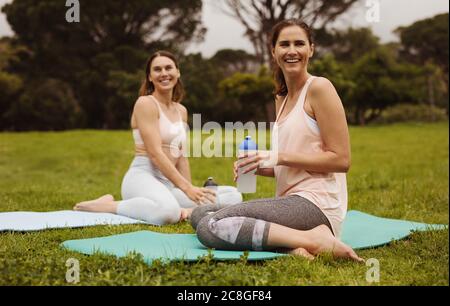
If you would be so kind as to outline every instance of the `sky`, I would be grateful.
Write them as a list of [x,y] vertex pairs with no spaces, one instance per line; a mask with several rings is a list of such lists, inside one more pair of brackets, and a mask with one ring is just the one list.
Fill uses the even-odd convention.
[[[449,0],[361,0],[360,5],[339,18],[339,28],[346,28],[350,26],[357,27],[371,27],[375,35],[379,36],[382,43],[399,40],[392,32],[396,28],[400,26],[407,26],[418,20],[428,18],[440,13],[449,12]],[[216,51],[226,48],[239,49],[243,49],[249,52],[253,52],[253,47],[243,35],[245,29],[238,21],[222,12],[218,4],[219,0],[203,0],[203,13],[202,15],[203,23],[208,30],[205,39],[202,43],[190,46],[187,50],[188,53],[195,52],[201,52],[206,58],[214,55]],[[374,5],[366,6],[368,2],[379,2],[379,22],[367,22],[366,17],[368,10],[373,9]],[[13,34],[12,30],[7,22],[4,14],[0,12],[0,36],[9,36]],[[7,3],[11,2],[11,0],[0,0],[0,7]]]

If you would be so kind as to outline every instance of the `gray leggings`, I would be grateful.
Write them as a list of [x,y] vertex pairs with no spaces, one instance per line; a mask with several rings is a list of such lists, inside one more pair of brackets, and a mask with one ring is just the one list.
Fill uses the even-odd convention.
[[332,228],[327,218],[319,208],[308,200],[302,197],[294,195],[284,197],[254,200],[221,209],[214,205],[206,205],[200,206],[194,209],[191,216],[191,223],[197,234],[198,238],[202,244],[209,248],[228,250],[267,250],[274,249],[267,245],[267,239],[271,222],[298,230],[309,230],[323,224],[329,227],[332,232]]

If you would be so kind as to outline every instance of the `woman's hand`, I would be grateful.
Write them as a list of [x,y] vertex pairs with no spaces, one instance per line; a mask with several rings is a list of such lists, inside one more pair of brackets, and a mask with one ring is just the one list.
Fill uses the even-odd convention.
[[216,195],[214,191],[207,188],[203,188],[194,186],[191,185],[185,192],[188,197],[194,202],[198,205],[207,204],[215,204]]
[[272,151],[255,151],[253,152],[249,152],[239,156],[239,158],[234,164],[233,170],[234,174],[234,181],[236,182],[238,174],[240,168],[244,168],[241,173],[244,174],[251,172],[260,168],[272,168],[277,165],[278,159],[278,154]]

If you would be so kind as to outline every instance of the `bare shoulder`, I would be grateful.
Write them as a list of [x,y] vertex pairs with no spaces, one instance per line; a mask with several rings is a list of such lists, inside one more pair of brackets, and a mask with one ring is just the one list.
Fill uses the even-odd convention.
[[183,119],[183,120],[187,122],[188,115],[188,111],[186,107],[180,103],[177,103],[178,110],[179,110],[181,115]]
[[188,111],[186,107],[180,103],[177,103],[178,107],[178,108],[183,115],[186,114],[187,116],[188,112]]
[[137,113],[154,114],[158,115],[158,111],[157,107],[150,97],[148,96],[140,96],[135,103],[134,108],[134,112]]
[[309,89],[311,95],[319,95],[328,94],[332,92],[335,92],[335,88],[331,81],[328,79],[324,77],[316,77],[312,82]]
[[284,96],[276,95],[275,98],[275,104],[277,114],[279,109],[280,109],[283,102],[286,97]]
[[308,102],[316,116],[319,110],[328,109],[333,109],[337,107],[342,107],[342,103],[338,94],[334,86],[331,81],[324,77],[318,77],[311,83],[308,95]]
[[285,98],[285,96],[276,95],[275,98],[275,102],[277,105],[281,105],[282,101],[283,102]]

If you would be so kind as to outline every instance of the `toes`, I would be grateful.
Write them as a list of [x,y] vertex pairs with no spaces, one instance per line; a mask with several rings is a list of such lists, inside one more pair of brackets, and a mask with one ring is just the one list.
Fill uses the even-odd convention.
[[301,254],[301,256],[305,257],[306,259],[311,260],[311,261],[315,259],[315,257],[311,254],[307,252],[305,254]]
[[309,260],[314,260],[315,258],[314,256],[305,249],[301,248],[297,248],[299,249],[295,249],[287,253],[294,255],[300,256],[305,258]]
[[353,252],[353,255],[350,257],[354,260],[360,262],[365,262],[365,260],[357,255],[357,254]]

